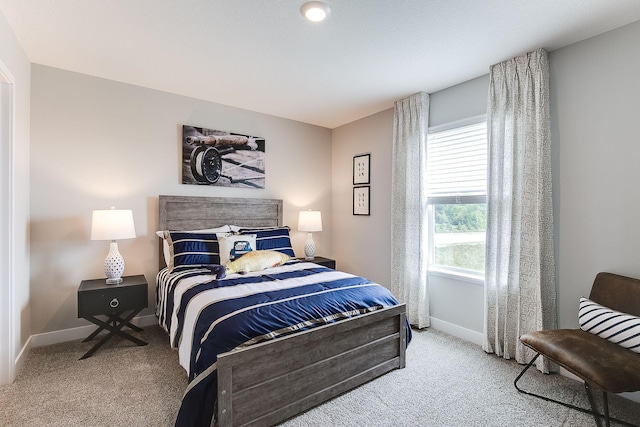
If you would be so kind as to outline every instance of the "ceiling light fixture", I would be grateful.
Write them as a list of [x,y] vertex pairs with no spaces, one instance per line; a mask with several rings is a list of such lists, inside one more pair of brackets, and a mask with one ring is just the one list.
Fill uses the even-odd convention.
[[322,2],[318,1],[311,1],[304,4],[301,8],[301,12],[304,17],[310,21],[315,22],[319,22],[324,20],[329,15],[330,11],[330,7],[326,4]]

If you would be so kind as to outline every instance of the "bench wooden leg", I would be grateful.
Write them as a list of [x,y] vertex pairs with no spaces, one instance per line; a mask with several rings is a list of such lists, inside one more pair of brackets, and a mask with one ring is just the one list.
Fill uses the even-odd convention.
[[600,414],[597,409],[591,390],[585,381],[585,386],[588,398],[593,410],[589,410],[534,393],[523,390],[518,386],[518,382],[529,368],[534,364],[537,359],[541,354],[537,353],[532,359],[524,368],[514,381],[515,388],[521,393],[547,401],[556,403],[569,408],[592,415],[594,418],[598,427],[601,427],[601,419],[605,419],[606,427],[610,427],[610,423],[613,422],[630,427],[640,427],[639,425],[633,424],[611,417],[610,418],[608,403],[608,393],[604,391],[603,392],[604,415]]

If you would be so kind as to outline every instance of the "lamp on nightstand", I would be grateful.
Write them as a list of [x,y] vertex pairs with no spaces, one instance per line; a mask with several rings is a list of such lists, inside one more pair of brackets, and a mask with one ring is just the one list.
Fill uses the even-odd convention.
[[109,210],[94,210],[92,218],[91,240],[110,240],[110,250],[105,260],[104,269],[107,284],[117,284],[123,281],[122,276],[124,269],[124,260],[118,250],[118,246],[116,240],[134,238],[136,238],[132,210],[117,210],[113,207]]
[[312,232],[317,232],[322,231],[322,227],[321,212],[309,210],[307,211],[300,211],[299,214],[298,231],[308,232],[307,240],[304,248],[306,260],[313,260],[314,258],[316,248],[312,236]]

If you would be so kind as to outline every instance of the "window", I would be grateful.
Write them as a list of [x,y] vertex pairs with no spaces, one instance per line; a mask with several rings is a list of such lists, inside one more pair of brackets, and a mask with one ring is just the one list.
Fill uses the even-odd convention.
[[427,139],[427,183],[429,218],[429,270],[483,280],[484,274],[486,227],[486,199],[487,149],[486,122],[483,117],[471,120],[465,123],[458,122],[454,124],[430,129]]

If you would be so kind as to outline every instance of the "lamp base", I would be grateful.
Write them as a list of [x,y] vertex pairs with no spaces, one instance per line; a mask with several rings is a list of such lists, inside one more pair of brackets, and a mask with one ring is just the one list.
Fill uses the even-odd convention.
[[308,233],[307,241],[306,242],[304,248],[305,256],[305,260],[310,261],[314,260],[315,252],[316,249],[315,244],[312,237],[312,233]]
[[113,241],[110,244],[110,250],[105,260],[104,267],[104,271],[106,278],[106,283],[108,285],[121,283],[123,281],[122,276],[124,269],[124,261],[121,255],[118,250],[117,242]]

